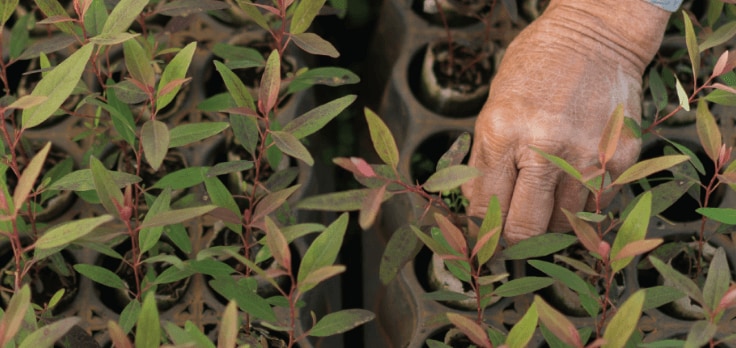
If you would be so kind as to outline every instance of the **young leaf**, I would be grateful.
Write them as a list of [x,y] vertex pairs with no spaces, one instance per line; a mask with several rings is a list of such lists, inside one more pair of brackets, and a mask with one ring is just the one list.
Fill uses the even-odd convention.
[[245,107],[255,111],[255,104],[252,96],[245,85],[237,75],[224,64],[218,61],[214,61],[216,69],[220,74],[230,95],[234,100],[238,107]]
[[60,339],[74,326],[80,321],[80,317],[67,317],[69,318],[64,318],[37,329],[28,335],[18,347],[19,348],[53,347],[56,342]]
[[577,180],[582,182],[582,174],[575,168],[562,158],[546,153],[541,150],[534,147],[530,148],[558,167]]
[[494,290],[494,294],[503,297],[513,297],[534,292],[547,287],[553,284],[555,280],[551,278],[545,277],[527,276],[511,280],[501,285],[496,289]]
[[335,67],[317,67],[309,70],[296,76],[291,82],[288,87],[288,93],[291,94],[304,90],[312,86],[316,85],[339,86],[358,83],[360,79],[356,74],[347,69]]
[[7,21],[13,14],[17,6],[18,6],[19,0],[4,0],[0,2],[0,27],[4,27]]
[[368,194],[360,209],[359,216],[359,225],[364,230],[368,230],[373,224],[377,216],[386,193],[386,189],[387,185],[384,185],[376,189],[371,189]]
[[725,50],[721,55],[717,61],[713,68],[712,75],[712,77],[716,77],[728,72],[726,69],[728,61],[729,61],[729,51]]
[[128,40],[123,43],[123,48],[126,67],[132,78],[152,89],[155,83],[155,76],[153,68],[151,64],[150,58],[144,49],[137,40]]
[[288,132],[280,131],[272,131],[270,134],[275,145],[285,154],[291,156],[304,162],[310,166],[314,165],[314,160],[309,152],[303,144],[298,139]]
[[346,267],[342,265],[330,265],[315,270],[309,273],[298,285],[298,291],[302,294],[312,289],[324,281],[335,276],[345,272]]
[[704,298],[702,293],[694,281],[677,271],[668,264],[665,263],[653,256],[649,256],[648,258],[652,264],[662,276],[664,279],[669,281],[671,286],[683,292],[701,305],[705,304]]
[[533,335],[538,322],[538,314],[535,303],[533,304],[527,309],[522,317],[511,329],[506,339],[505,344],[510,348],[523,348],[527,346]]
[[441,157],[437,162],[436,171],[455,165],[460,165],[470,149],[471,137],[469,133],[463,132],[453,143],[450,148]]
[[278,50],[273,50],[267,60],[265,70],[262,76],[258,96],[258,107],[261,114],[265,116],[268,115],[275,105],[277,101],[281,83],[281,69],[280,56]]
[[121,0],[112,10],[104,26],[100,35],[111,35],[125,32],[133,22],[137,16],[141,14],[144,7],[148,4],[149,0]]
[[450,222],[448,218],[438,213],[433,214],[436,221],[441,232],[451,249],[464,256],[467,256],[468,251],[467,247],[467,243],[463,234],[461,230],[451,222]]
[[663,239],[659,238],[653,239],[645,239],[632,242],[629,243],[619,250],[612,259],[612,261],[616,261],[625,259],[629,259],[635,256],[643,254],[648,252],[656,248],[663,243]]
[[25,314],[30,306],[31,296],[29,284],[24,284],[21,289],[16,291],[11,298],[9,303],[0,321],[0,343],[3,347],[12,345],[9,344],[18,332],[25,316]]
[[33,186],[41,171],[51,146],[49,141],[30,161],[18,180],[18,182],[13,195],[13,202],[15,209],[13,215],[16,215],[28,198],[33,188]]
[[275,211],[285,203],[289,196],[290,196],[301,187],[298,184],[283,190],[277,191],[265,196],[257,205],[253,214],[251,221],[258,222],[269,214]]
[[125,283],[118,275],[107,269],[99,266],[88,264],[80,264],[82,263],[72,266],[76,271],[91,280],[100,284],[117,289],[125,289],[126,287]]
[[266,30],[270,30],[269,24],[266,18],[252,2],[252,0],[235,0],[239,6],[248,16],[251,19],[262,28]]
[[[154,247],[158,243],[163,232],[164,226],[158,226],[156,227],[141,229],[139,233],[139,243],[140,253],[144,253]],[[161,194],[159,194],[150,206],[149,210],[143,220],[143,224],[149,221],[155,216],[170,209],[171,195],[171,189],[169,188],[163,190]]]
[[583,344],[579,334],[572,322],[563,315],[548,304],[536,294],[533,302],[537,309],[539,318],[546,328],[552,332],[556,337],[569,346],[577,348],[582,348]]
[[686,39],[686,43],[688,52],[692,65],[693,76],[699,76],[700,60],[700,54],[699,47],[697,41],[697,37],[694,30],[692,22],[687,12],[683,10],[683,20],[685,28]]
[[607,326],[603,336],[605,343],[602,347],[624,347],[637,326],[642,310],[645,299],[645,291],[640,289],[628,298],[618,309]]
[[291,253],[286,240],[277,225],[267,216],[265,217],[266,231],[266,243],[270,250],[276,262],[282,267],[288,271],[291,270]]
[[124,199],[122,193],[115,183],[110,172],[109,172],[99,160],[94,157],[90,157],[90,167],[93,179],[95,190],[100,201],[107,212],[117,217],[120,217],[118,207],[123,207],[124,203]]
[[686,111],[690,111],[690,104],[688,96],[683,86],[679,79],[675,75],[676,91],[678,97],[679,103],[679,105]]
[[489,201],[483,221],[478,231],[478,241],[485,239],[487,234],[494,234],[477,252],[478,264],[484,264],[488,262],[495,252],[502,234],[502,216],[499,199],[494,194]]
[[316,132],[321,129],[330,121],[340,114],[344,110],[356,100],[357,95],[347,95],[323,104],[292,120],[283,127],[282,131],[290,133],[299,140]]
[[218,342],[217,348],[227,348],[236,347],[236,344],[238,332],[238,328],[240,327],[237,308],[237,304],[234,300],[230,300],[223,313],[219,329],[217,344]]
[[519,242],[518,243],[503,250],[504,257],[509,260],[517,260],[537,258],[555,253],[568,247],[577,241],[574,235],[554,233],[548,233],[526,239]]
[[338,58],[340,54],[332,44],[318,35],[313,33],[303,33],[299,34],[295,34],[291,35],[291,39],[296,45],[306,52],[311,54],[328,56],[332,58]]
[[156,109],[157,112],[161,110],[171,102],[179,91],[181,87],[181,84],[173,88],[166,88],[170,83],[176,80],[180,80],[184,79],[193,57],[195,51],[197,47],[197,42],[193,41],[179,51],[173,59],[169,63],[164,70],[159,81],[157,92]]
[[72,93],[83,72],[90,57],[94,46],[93,44],[86,44],[80,48],[61,63],[43,76],[31,93],[32,96],[44,96],[48,99],[42,104],[23,110],[22,117],[22,125],[23,129],[31,128],[36,126],[47,120],[64,102]]
[[38,96],[26,95],[19,98],[13,102],[5,108],[6,110],[13,109],[21,109],[21,110],[36,106],[44,102],[48,99],[46,96]]
[[482,347],[491,347],[493,346],[488,337],[483,327],[482,327],[474,321],[461,314],[451,312],[446,314],[451,323],[454,325],[474,343]]
[[708,108],[708,103],[701,98],[697,106],[696,117],[696,125],[698,137],[702,145],[704,150],[710,159],[716,163],[718,162],[720,147],[721,149],[722,139],[719,128],[713,115]]
[[153,292],[148,292],[144,299],[138,319],[135,338],[135,346],[141,348],[152,347],[150,348],[159,347],[161,340],[161,329],[158,310],[156,304],[155,296]]
[[718,248],[715,253],[709,267],[703,290],[703,295],[706,307],[713,311],[717,310],[722,299],[729,287],[731,278],[730,273],[731,275],[725,252],[723,248]]
[[717,330],[717,324],[709,322],[704,320],[700,320],[693,323],[689,331],[685,343],[681,346],[687,348],[691,348],[707,346],[709,341],[713,338]]
[[105,223],[113,220],[114,216],[106,214],[98,217],[80,219],[57,225],[54,226],[44,233],[35,243],[35,248],[40,250],[61,247],[73,242],[78,239],[83,237],[90,233],[99,226]]
[[362,309],[348,309],[330,313],[321,318],[308,332],[309,336],[318,337],[324,337],[342,333],[361,325],[374,319],[375,315],[370,311]]
[[451,190],[458,187],[473,178],[480,176],[481,172],[476,168],[465,165],[455,165],[440,170],[431,175],[422,186],[426,190],[430,192],[439,192]]
[[587,223],[572,213],[563,208],[562,210],[564,214],[565,214],[581,244],[589,251],[593,253],[597,253],[601,242],[600,238],[595,231],[592,226]]
[[132,343],[127,336],[121,327],[114,321],[110,320],[107,325],[108,332],[110,336],[111,342],[114,347],[123,348],[134,348]]
[[311,273],[321,268],[334,264],[343,242],[343,239],[347,229],[349,217],[348,213],[343,213],[318,236],[311,244],[305,253],[300,265],[297,280],[300,283]]
[[304,33],[308,29],[312,22],[326,2],[326,0],[305,0],[298,3],[292,19],[289,31],[292,35]]
[[397,168],[399,160],[399,152],[395,141],[391,132],[384,122],[374,112],[367,108],[365,108],[364,112],[369,129],[371,140],[378,155],[384,163],[395,169]]
[[611,265],[613,272],[618,272],[631,262],[634,257],[618,258],[617,255],[620,250],[630,243],[640,241],[644,239],[646,235],[651,214],[652,198],[651,192],[647,192],[641,197],[626,218],[618,232],[610,251],[611,259],[615,260]]
[[685,155],[671,155],[669,156],[664,156],[641,161],[633,165],[623,172],[613,183],[615,185],[621,185],[635,181],[655,173],[669,168],[690,159]]
[[141,131],[141,141],[146,159],[154,171],[158,171],[163,162],[169,147],[170,137],[169,130],[165,123],[157,120],[148,120],[143,125]]
[[598,145],[599,160],[602,165],[609,162],[613,157],[620,139],[621,133],[623,128],[624,114],[623,104],[618,104],[607,122]]

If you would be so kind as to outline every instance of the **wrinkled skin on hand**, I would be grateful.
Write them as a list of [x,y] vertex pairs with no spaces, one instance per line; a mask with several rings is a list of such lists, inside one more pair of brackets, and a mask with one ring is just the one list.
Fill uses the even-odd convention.
[[[550,231],[565,231],[570,229],[561,207],[573,212],[596,209],[593,197],[583,186],[530,148],[535,147],[547,153],[562,157],[579,170],[598,164],[598,144],[607,121],[617,105],[622,104],[627,117],[640,121],[641,76],[659,47],[670,13],[641,0],[553,0],[542,16],[525,29],[509,46],[491,86],[488,99],[476,122],[474,144],[469,164],[481,170],[484,175],[464,185],[463,191],[470,201],[469,214],[483,217],[491,195],[497,195],[505,218],[504,237],[511,243]],[[614,178],[636,161],[640,150],[640,140],[624,132],[614,157],[606,166]],[[607,205],[613,197],[613,192],[605,194],[602,206]]]

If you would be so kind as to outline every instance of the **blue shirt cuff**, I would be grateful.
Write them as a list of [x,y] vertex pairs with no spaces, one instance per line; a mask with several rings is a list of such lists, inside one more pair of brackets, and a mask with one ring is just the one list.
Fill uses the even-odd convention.
[[684,0],[647,0],[648,2],[665,10],[670,12],[674,12],[679,8],[683,1]]

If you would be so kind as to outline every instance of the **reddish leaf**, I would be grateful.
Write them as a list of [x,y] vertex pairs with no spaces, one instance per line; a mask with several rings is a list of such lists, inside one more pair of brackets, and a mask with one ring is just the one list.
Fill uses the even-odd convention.
[[572,322],[563,315],[548,304],[539,296],[535,296],[533,303],[536,305],[539,317],[543,324],[558,338],[564,343],[572,347],[578,348],[583,347],[579,334]]
[[696,113],[696,128],[699,139],[706,153],[710,159],[717,163],[722,142],[721,134],[714,117],[708,108],[706,100],[700,99]]
[[563,208],[563,212],[572,226],[574,231],[581,243],[585,248],[591,252],[596,253],[598,252],[601,240],[592,226],[591,226],[583,220],[579,218],[574,214],[570,212]]
[[281,72],[279,51],[274,49],[269,56],[267,60],[265,70],[262,77],[259,92],[258,108],[262,115],[268,115],[275,105],[278,99],[281,81],[280,70]]
[[621,260],[630,257],[632,257],[643,254],[652,250],[659,246],[663,241],[660,237],[655,239],[648,239],[631,242],[627,244],[619,250],[612,261]]
[[721,83],[715,83],[711,85],[711,87],[728,92],[734,94],[736,94],[736,88],[731,87],[723,84]]
[[491,347],[493,346],[488,337],[483,327],[482,327],[474,321],[460,314],[449,312],[447,315],[448,319],[464,334],[473,342],[481,347]]
[[360,174],[366,177],[372,177],[376,176],[376,174],[372,167],[363,159],[361,158],[351,157],[350,160],[353,163]]
[[15,210],[14,215],[17,214],[21,207],[26,201],[32,190],[33,186],[41,171],[44,162],[51,147],[51,143],[49,141],[30,161],[18,180],[18,182],[13,195],[13,201]]
[[712,76],[712,77],[716,77],[721,75],[727,72],[726,69],[727,64],[729,59],[729,51],[725,50],[721,55],[717,61],[713,69]]
[[386,185],[384,185],[379,188],[370,190],[366,199],[363,203],[360,210],[359,217],[359,224],[363,230],[368,230],[372,226],[379,212],[381,204],[385,195],[386,189]]
[[114,346],[120,348],[134,348],[132,343],[127,336],[120,326],[114,321],[110,320],[107,326],[111,341]]
[[463,255],[467,256],[467,243],[463,234],[461,230],[451,222],[444,216],[435,212],[434,217],[442,234],[452,249]]
[[339,57],[339,53],[335,47],[328,41],[313,33],[302,33],[300,34],[290,35],[294,43],[303,50],[311,54],[328,56],[334,58]]
[[689,156],[685,155],[668,155],[638,162],[623,172],[613,183],[615,185],[621,185],[635,181],[655,173],[669,168],[685,161],[689,160]]
[[730,287],[723,296],[720,300],[717,310],[720,311],[731,307],[735,305],[736,303],[736,284],[734,284],[730,286]]
[[266,231],[266,242],[276,262],[290,273],[291,273],[291,253],[287,241],[278,227],[269,217],[265,217]]
[[623,104],[619,104],[611,115],[605,127],[598,147],[600,165],[604,165],[613,158],[620,138],[624,122],[624,113]]

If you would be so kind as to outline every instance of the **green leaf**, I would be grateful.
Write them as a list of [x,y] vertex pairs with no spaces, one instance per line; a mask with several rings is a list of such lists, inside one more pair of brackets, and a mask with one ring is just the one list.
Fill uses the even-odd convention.
[[158,226],[172,225],[190,220],[201,216],[210,212],[218,206],[212,205],[205,205],[201,206],[165,211],[155,215],[149,219],[147,218],[140,226],[141,229]]
[[646,235],[651,214],[652,198],[651,192],[646,192],[638,201],[632,210],[627,216],[617,234],[610,251],[610,260],[616,260],[611,263],[613,272],[618,272],[629,264],[633,259],[633,257],[627,257],[623,259],[617,259],[616,255],[629,243],[640,241],[644,239]]
[[478,232],[478,241],[485,239],[487,234],[492,234],[494,235],[487,240],[477,252],[477,260],[479,264],[483,264],[487,263],[496,251],[501,235],[502,223],[503,225],[500,203],[497,196],[493,195],[489,201],[483,221]]
[[362,309],[348,309],[330,313],[321,318],[308,332],[309,336],[318,337],[324,337],[342,333],[361,325],[374,319],[375,315],[370,311]]
[[[343,239],[347,229],[349,217],[348,213],[343,213],[318,236],[314,240],[309,247],[303,257],[299,269],[297,281],[300,283],[311,273],[321,268],[334,264],[340,249],[343,243]],[[300,287],[300,291],[304,292],[308,290]]]
[[[163,232],[163,225],[151,228],[142,228],[139,233],[139,242],[140,254],[144,253],[154,247],[158,242]],[[146,215],[143,220],[144,224],[150,221],[155,216],[170,209],[171,197],[171,189],[165,189],[162,193],[158,195],[151,205]]]
[[155,74],[148,54],[147,53],[137,40],[128,40],[123,43],[123,47],[126,67],[132,78],[153,89],[155,82]]
[[531,146],[531,149],[538,153],[553,164],[577,180],[582,182],[582,174],[575,168],[563,159],[559,157],[546,153],[541,150]]
[[146,159],[154,171],[158,171],[163,162],[168,150],[170,141],[170,136],[168,128],[166,124],[157,120],[148,120],[143,125],[141,131],[141,141]]
[[263,29],[268,30],[270,29],[268,21],[264,15],[260,11],[256,6],[254,6],[251,0],[235,0],[239,6],[248,16],[250,18]]
[[233,99],[238,107],[245,107],[255,111],[255,106],[253,98],[248,89],[237,75],[224,64],[218,61],[214,61],[216,69],[220,74],[230,95]]
[[[133,344],[127,336],[123,331],[119,324],[114,321],[110,320],[107,324],[107,330],[110,337],[110,341],[114,347],[123,348],[133,348]],[[139,303],[136,300],[135,303]]]
[[461,164],[463,160],[466,156],[470,149],[471,141],[471,137],[469,133],[463,132],[453,143],[450,148],[445,152],[437,162],[436,171],[455,165]]
[[18,6],[19,0],[4,0],[0,2],[0,27],[4,27],[7,21],[13,14],[17,6]]
[[533,302],[537,308],[539,318],[546,328],[564,343],[572,347],[583,347],[581,338],[573,323],[563,315],[548,304],[536,294]]
[[462,332],[471,341],[481,347],[491,347],[493,346],[489,339],[487,334],[483,327],[482,327],[473,320],[461,314],[449,312],[446,315],[450,322]]
[[311,54],[328,56],[334,58],[338,58],[340,55],[337,49],[328,41],[316,34],[312,33],[303,33],[291,35],[292,41],[300,48],[306,52]]
[[693,280],[675,270],[672,266],[666,264],[654,256],[649,256],[648,258],[652,264],[662,276],[665,279],[671,282],[671,286],[683,292],[701,305],[705,303],[703,294]]
[[728,263],[724,249],[719,247],[716,251],[710,264],[703,289],[703,295],[706,307],[713,311],[715,311],[724,295],[729,288],[731,277]]
[[649,74],[649,89],[652,95],[653,100],[656,107],[658,111],[664,110],[667,105],[668,101],[667,90],[663,81],[660,75],[657,71],[657,69],[650,69]]
[[289,30],[292,35],[304,33],[309,27],[314,19],[319,13],[320,9],[324,6],[326,0],[303,0],[298,3],[294,12]]
[[285,125],[281,130],[291,134],[298,139],[301,139],[316,132],[321,129],[329,122],[337,116],[357,99],[357,95],[347,95],[323,104],[292,120]]
[[15,337],[20,328],[26,313],[31,305],[31,294],[29,284],[24,284],[21,289],[16,291],[11,298],[0,321],[0,327],[3,327],[3,332],[0,332],[0,342],[11,342],[13,337]]
[[503,250],[504,257],[509,260],[518,260],[536,258],[552,254],[564,249],[575,243],[577,239],[575,236],[567,234],[549,233],[536,236],[523,240],[514,245]]
[[34,127],[45,121],[55,113],[64,102],[72,93],[84,70],[91,55],[94,45],[92,44],[86,44],[80,48],[61,63],[43,76],[31,93],[32,96],[44,96],[48,99],[42,104],[23,110],[22,117],[22,122],[23,130]]
[[173,88],[169,89],[166,86],[175,81],[184,79],[188,70],[198,43],[193,41],[179,51],[166,67],[163,72],[160,79],[157,90],[156,111],[158,112],[172,102],[182,85],[178,85]]
[[230,300],[223,313],[219,328],[217,343],[218,343],[218,348],[225,348],[236,347],[238,333],[240,326],[240,322],[237,309],[237,302]]
[[343,68],[333,67],[319,67],[307,71],[296,76],[291,82],[288,87],[288,93],[295,93],[306,89],[315,85],[340,86],[350,84],[355,84],[360,82],[360,78],[356,74],[349,70]]
[[688,96],[685,90],[677,76],[674,76],[675,80],[675,86],[679,102],[679,105],[686,111],[690,111],[690,104]]
[[141,304],[139,300],[133,299],[127,304],[120,314],[118,322],[124,334],[128,334],[133,328],[137,322],[138,317],[141,310]]
[[589,251],[593,253],[598,253],[602,241],[591,225],[578,217],[574,214],[562,208],[564,214],[565,214],[581,244]]
[[107,9],[105,5],[104,0],[90,0],[90,6],[85,14],[84,18],[84,22],[85,28],[90,36],[94,37],[100,34],[108,17]]
[[615,185],[621,185],[635,181],[655,173],[669,168],[690,159],[685,155],[669,155],[641,161],[633,165],[623,172],[613,183]]
[[696,116],[696,127],[699,140],[702,145],[704,150],[710,159],[716,164],[719,160],[719,155],[721,148],[722,140],[721,133],[714,117],[708,108],[708,104],[705,100],[700,99],[697,107]]
[[291,253],[287,241],[278,227],[268,216],[265,217],[266,233],[266,244],[271,252],[276,262],[282,267],[288,271],[291,271]]
[[160,189],[169,188],[173,190],[180,190],[195,186],[203,182],[206,174],[209,169],[208,167],[187,167],[167,174],[163,177],[150,188]]
[[35,243],[35,248],[40,250],[47,249],[51,249],[64,246],[74,241],[87,235],[103,224],[113,220],[114,216],[106,214],[98,217],[80,219],[57,225],[51,228],[42,235]]
[[[82,169],[70,173],[58,179],[49,186],[49,190],[61,190],[84,191],[95,190],[95,185],[92,170],[90,169]],[[139,182],[142,180],[140,177],[127,173],[115,171],[107,171],[111,177],[114,187],[122,188],[127,185],[131,185]]]
[[465,165],[455,165],[440,170],[431,175],[422,186],[426,190],[430,192],[441,192],[450,190],[458,187],[469,180],[481,175],[481,172],[476,168]]
[[643,310],[646,310],[656,308],[686,296],[683,292],[669,286],[655,286],[648,288],[644,289],[646,292],[645,301],[643,306]]
[[133,22],[142,12],[145,6],[148,4],[149,0],[120,0],[110,13],[107,19],[100,35],[111,35],[125,32]]
[[149,292],[144,298],[136,327],[135,342],[135,346],[139,348],[154,348],[159,347],[161,340],[161,329],[159,315],[156,303],[154,292]]
[[165,4],[157,9],[159,14],[175,17],[178,16],[184,17],[201,12],[208,11],[212,11],[229,9],[231,4],[220,1],[212,0],[175,0]]
[[607,326],[603,336],[606,342],[602,347],[624,347],[637,326],[642,310],[645,299],[645,291],[640,289],[628,298],[618,309]]
[[[347,211],[360,210],[362,206],[362,202],[366,199],[372,190],[367,188],[365,189],[357,189],[321,195],[309,197],[301,200],[296,204],[296,208],[308,210],[339,211],[337,212]],[[384,201],[388,199],[393,195],[389,192],[385,192]]]
[[[67,12],[58,0],[35,0],[34,2],[36,3],[41,11],[47,18],[60,17],[68,17]],[[75,27],[69,22],[59,22],[54,24],[63,32],[69,34],[75,34]]]
[[110,173],[99,160],[94,157],[90,157],[90,167],[93,179],[95,190],[101,203],[107,212],[117,217],[120,217],[118,209],[116,205],[123,207],[125,202],[122,193],[113,180],[112,176]]
[[27,165],[23,172],[18,180],[18,182],[13,194],[14,216],[16,215],[28,198],[28,197],[33,189],[33,185],[39,176],[51,146],[51,142],[47,142],[45,146],[37,153],[33,157]]
[[[726,42],[736,35],[736,22],[732,21],[727,21],[721,26],[709,35],[707,37],[698,47],[699,52],[703,52],[708,49],[713,47],[718,46]],[[715,6],[711,4],[709,7]]]
[[252,217],[252,221],[258,221],[262,219],[282,206],[286,201],[294,192],[300,188],[299,184],[286,189],[274,192],[267,195],[260,201],[256,207]]
[[364,112],[369,129],[371,140],[378,155],[384,163],[395,169],[397,168],[399,160],[399,152],[395,141],[391,132],[384,122],[374,112],[367,108],[365,108]]
[[285,154],[291,156],[304,162],[310,166],[314,165],[314,160],[305,146],[295,137],[291,134],[283,131],[272,131],[270,134],[275,145]]
[[711,102],[722,105],[729,106],[736,106],[736,94],[735,94],[722,90],[715,89],[717,90],[713,90],[705,96],[705,100]]
[[687,12],[683,10],[683,20],[685,28],[686,43],[690,60],[692,64],[693,77],[699,75],[700,62],[700,58],[699,47],[697,41],[697,37],[694,30],[692,22]]
[[273,310],[266,300],[257,295],[255,292],[245,287],[243,283],[236,283],[232,277],[214,278],[209,283],[212,289],[226,298],[235,300],[240,308],[254,317],[271,322],[275,322],[278,320]]
[[262,115],[269,115],[269,114],[276,104],[280,90],[281,80],[281,65],[279,51],[274,49],[269,56],[266,62],[265,70],[262,76],[260,86],[258,92],[258,107]]
[[705,207],[696,209],[696,212],[712,220],[722,223],[730,225],[736,225],[736,209],[730,208],[721,208]]
[[701,320],[702,321],[697,321],[692,324],[688,333],[685,343],[682,347],[685,348],[697,348],[707,346],[708,342],[714,337],[717,330],[716,324],[707,321]]
[[209,178],[215,177],[221,175],[235,173],[245,171],[251,169],[254,165],[252,161],[244,160],[234,160],[236,161],[222,162],[218,163],[214,166],[210,168],[206,171],[206,176]]
[[230,117],[230,122],[236,141],[240,143],[248,153],[255,157],[256,146],[257,146],[259,139],[259,129],[257,121],[255,117],[231,114]]
[[505,344],[510,348],[522,348],[527,347],[535,331],[538,321],[538,315],[536,305],[532,304],[525,312],[521,319],[512,327],[506,339]]
[[511,280],[501,285],[494,290],[494,294],[503,297],[511,297],[531,293],[549,286],[554,283],[554,279],[546,277],[528,276]]
[[553,263],[537,260],[529,260],[528,262],[530,265],[546,274],[552,278],[560,282],[578,294],[580,298],[580,301],[584,308],[591,316],[595,316],[598,312],[600,308],[597,299],[599,296],[591,291],[590,286],[581,276],[567,268]]
[[421,245],[411,229],[406,224],[395,231],[391,235],[383,253],[379,267],[379,278],[384,285],[388,284],[398,273],[404,265],[414,258],[417,254]]
[[345,272],[346,267],[342,265],[330,265],[311,271],[298,285],[298,289],[302,294],[312,289],[317,286],[321,283],[328,279],[338,275]]
[[176,126],[170,130],[170,134],[169,148],[185,146],[193,143],[219,134],[229,127],[229,122],[201,122],[199,123],[189,123]]
[[25,338],[18,348],[28,348],[51,347],[69,331],[74,326],[80,321],[80,317],[67,317],[44,326],[34,331]]
[[73,266],[76,271],[91,280],[100,284],[117,289],[126,289],[126,286],[123,280],[115,273],[103,267],[90,264],[81,264],[81,263]]

